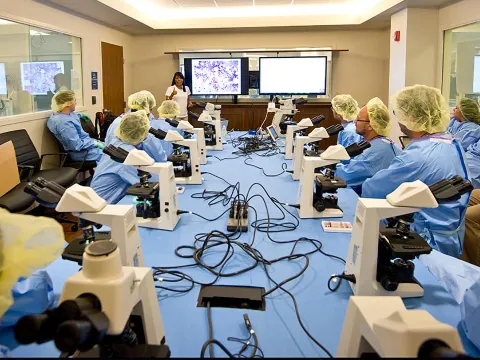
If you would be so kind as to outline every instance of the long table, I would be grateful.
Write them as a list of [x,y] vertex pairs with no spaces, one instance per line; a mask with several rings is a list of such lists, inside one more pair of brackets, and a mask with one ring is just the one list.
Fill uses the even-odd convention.
[[[246,338],[248,334],[243,323],[243,313],[248,314],[259,341],[259,346],[267,357],[324,357],[325,353],[309,339],[299,325],[291,298],[279,288],[266,298],[266,311],[212,308],[214,338],[222,342],[234,353],[242,347],[237,343],[227,341],[227,337]],[[345,281],[336,293],[328,291],[327,284],[330,275],[343,272],[343,263],[316,252],[310,256],[310,264],[304,275],[284,286],[296,297],[302,320],[309,332],[334,355],[337,349],[349,299],[353,292]],[[196,286],[189,293],[179,294],[164,290],[158,290],[158,298],[165,329],[167,342],[174,357],[198,357],[202,346],[208,338],[207,309],[196,307],[200,286]],[[184,214],[173,232],[140,228],[140,234],[146,266],[169,266],[191,264],[193,260],[178,258],[174,252],[179,245],[193,245],[195,234],[218,230],[225,232],[228,213],[216,221],[209,222],[190,214]],[[244,195],[252,184],[261,183],[273,198],[291,204],[296,204],[299,183],[292,180],[288,173],[275,177],[265,177],[260,170],[244,164],[244,158],[220,161],[211,156],[202,170],[218,175],[233,184],[240,182],[240,190]],[[425,297],[405,300],[406,307],[427,310],[437,319],[459,329],[466,352],[477,357],[480,353],[466,337],[460,325],[460,308],[453,298],[419,261],[415,261],[417,278],[425,288]],[[320,219],[303,219],[295,231],[270,235],[276,240],[283,241],[306,237],[321,240],[325,252],[346,258],[351,235],[347,233],[323,233]],[[202,199],[193,199],[191,195],[205,190],[223,190],[228,184],[209,174],[203,174],[204,184],[187,186],[185,192],[179,195],[179,209],[198,213],[208,218],[215,218],[226,209],[221,204],[210,206]],[[267,278],[261,265],[250,271],[237,276],[219,279],[217,284],[259,286],[267,290],[275,286]],[[254,245],[268,260],[287,255],[292,251],[292,244],[277,244],[269,240],[266,233],[257,232]],[[59,259],[49,266],[48,271],[53,280],[56,296],[60,295],[65,280],[79,269],[77,264]],[[304,265],[304,259],[279,262],[269,267],[269,273],[278,282],[298,273]],[[53,357],[59,354],[51,342],[47,344],[18,347],[11,355],[17,357]],[[285,161],[282,154],[266,158],[253,155],[249,163],[262,167],[267,174],[278,174],[284,161],[291,169],[291,161]],[[345,221],[353,221],[357,197],[351,189],[341,189],[338,194]],[[206,270],[196,267],[180,269],[193,277],[196,281],[208,282],[215,277]],[[237,251],[235,257],[224,270],[235,271],[251,263],[251,259]],[[259,218],[265,218],[267,214],[262,200],[256,196],[250,203],[258,212]],[[222,152],[208,152],[220,158],[234,157],[232,145],[227,144]],[[224,248],[204,259],[211,264],[224,253]],[[312,245],[304,243],[297,246],[296,253],[307,252],[313,249]],[[251,242],[253,232],[252,228],[241,236],[240,241]],[[270,216],[277,217],[280,212],[268,201]],[[259,186],[255,185],[249,194],[265,194]],[[214,345],[214,353],[218,356],[225,356],[220,349]],[[132,204],[133,199],[127,195],[121,203]],[[251,210],[249,218],[254,221],[254,215]]]

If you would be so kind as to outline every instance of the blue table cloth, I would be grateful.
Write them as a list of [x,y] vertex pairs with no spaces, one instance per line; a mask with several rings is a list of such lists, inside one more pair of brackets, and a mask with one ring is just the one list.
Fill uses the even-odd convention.
[[[247,338],[248,334],[243,321],[243,313],[248,314],[259,340],[259,346],[267,357],[324,357],[325,353],[310,340],[299,325],[291,298],[279,289],[266,298],[266,310],[260,311],[219,308],[212,308],[214,338],[222,342],[231,352],[236,353],[241,348],[240,344],[227,341],[227,337]],[[310,256],[310,264],[304,275],[284,286],[296,297],[302,320],[309,332],[335,356],[349,299],[353,292],[345,281],[336,293],[328,291],[327,282],[331,274],[343,272],[344,265],[339,261],[317,253]],[[202,346],[208,338],[206,309],[196,307],[200,286],[185,294],[179,294],[164,290],[158,290],[159,304],[164,324],[167,342],[174,357],[198,357]],[[173,232],[139,228],[146,266],[168,266],[190,264],[194,260],[178,258],[173,252],[179,245],[193,245],[195,234],[215,230],[226,232],[228,212],[217,221],[209,222],[190,214],[184,214]],[[271,196],[290,204],[296,203],[299,184],[287,173],[277,177],[265,177],[260,170],[244,164],[244,158],[223,161],[210,157],[207,165],[202,166],[202,170],[218,175],[233,184],[240,182],[240,190],[244,195],[251,185],[258,182],[266,188]],[[425,288],[425,297],[405,300],[406,307],[427,310],[437,319],[459,329],[466,352],[477,357],[479,353],[460,328],[460,308],[453,298],[420,262],[416,261],[416,276]],[[321,240],[325,252],[346,258],[351,235],[347,233],[324,233],[321,226],[321,219],[302,220],[295,231],[271,235],[275,240],[284,241],[307,237]],[[205,173],[203,185],[187,185],[184,193],[179,195],[179,209],[198,213],[208,218],[214,218],[226,210],[221,204],[210,206],[202,199],[192,199],[191,195],[205,190],[223,190],[228,184],[211,175]],[[275,286],[266,277],[263,267],[259,265],[253,271],[233,277],[220,278],[217,284],[262,286],[267,290]],[[292,244],[277,244],[269,240],[266,233],[257,232],[254,245],[268,260],[288,255],[292,249]],[[48,268],[54,284],[56,294],[60,294],[66,278],[79,269],[76,264],[59,259]],[[269,272],[274,279],[279,282],[299,272],[304,264],[304,260],[281,261],[269,267]],[[47,344],[20,347],[12,352],[12,356],[23,357],[58,356],[58,352],[51,341]],[[266,158],[253,155],[249,163],[263,167],[266,174],[279,174],[284,161],[291,169],[291,161],[285,161],[281,154]],[[338,194],[345,221],[353,222],[357,196],[351,189],[341,189]],[[235,257],[224,270],[233,271],[251,263],[251,259],[236,248]],[[205,269],[196,268],[180,269],[201,282],[209,282],[215,277]],[[259,212],[259,218],[266,218],[266,210],[261,199],[257,197],[249,203]],[[227,144],[222,152],[209,151],[209,155],[225,158],[234,156],[232,146]],[[224,248],[212,251],[204,260],[210,264],[224,253]],[[304,243],[297,246],[296,253],[307,252],[313,249],[312,245]],[[252,227],[240,237],[241,242],[251,242],[253,231]],[[281,214],[267,198],[271,218]],[[249,193],[267,195],[256,184]],[[128,196],[119,203],[132,204],[133,198]],[[214,345],[214,353],[218,356],[225,356],[220,349]],[[254,220],[254,212],[250,210],[249,217],[250,222]],[[289,208],[295,215],[297,209]],[[290,216],[284,221],[293,221]]]

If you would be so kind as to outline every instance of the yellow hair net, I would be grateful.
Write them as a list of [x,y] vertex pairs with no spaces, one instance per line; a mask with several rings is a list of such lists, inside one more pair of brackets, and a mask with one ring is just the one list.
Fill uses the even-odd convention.
[[350,95],[336,95],[332,100],[332,106],[335,111],[346,121],[353,121],[357,117],[359,110],[358,106],[358,102]]
[[148,134],[150,127],[150,122],[148,118],[147,113],[143,110],[138,111],[126,114],[121,120],[119,125],[115,131],[116,136],[123,141],[133,145],[136,145],[144,141]]
[[158,109],[159,116],[162,118],[173,118],[177,116],[180,112],[179,106],[178,103],[172,100],[165,100],[167,101],[163,101],[161,105]]
[[5,210],[0,208],[0,319],[13,303],[12,289],[20,277],[28,277],[35,270],[46,266],[60,256],[64,247],[64,235],[62,226],[52,219],[20,214],[12,214]]
[[459,103],[459,108],[464,118],[468,121],[474,122],[478,124],[480,124],[480,108],[476,101],[473,100],[468,98],[462,98]]
[[147,114],[150,113],[150,109],[154,108],[156,105],[156,101],[153,95],[148,91],[145,90],[132,94],[128,97],[127,103],[129,108],[133,110],[143,110],[147,112]]
[[450,112],[446,101],[438,89],[422,85],[414,85],[416,86],[406,87],[395,94],[392,99],[392,107],[397,120],[411,131],[433,133],[445,131],[449,122]]
[[381,99],[377,97],[370,100],[367,104],[367,110],[370,124],[377,134],[384,136],[389,136],[390,131],[391,127],[390,117],[388,109]]
[[61,111],[67,107],[74,105],[76,102],[76,97],[74,92],[70,90],[63,90],[57,92],[52,99],[51,104],[51,110],[55,112],[59,112]]

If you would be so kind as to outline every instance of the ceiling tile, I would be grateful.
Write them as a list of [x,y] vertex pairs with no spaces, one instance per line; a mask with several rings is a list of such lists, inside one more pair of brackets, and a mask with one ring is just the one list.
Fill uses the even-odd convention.
[[216,7],[215,2],[212,0],[173,0],[181,7],[186,7],[184,8],[191,7]]

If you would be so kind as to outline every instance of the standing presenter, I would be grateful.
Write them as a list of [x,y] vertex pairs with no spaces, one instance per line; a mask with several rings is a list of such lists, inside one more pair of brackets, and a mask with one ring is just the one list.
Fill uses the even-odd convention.
[[190,99],[190,95],[191,93],[189,87],[184,84],[184,75],[180,72],[176,72],[173,77],[171,86],[168,87],[166,93],[166,100],[172,100],[178,103],[180,110],[180,112],[176,119],[181,120],[188,120],[188,108],[194,107]]

